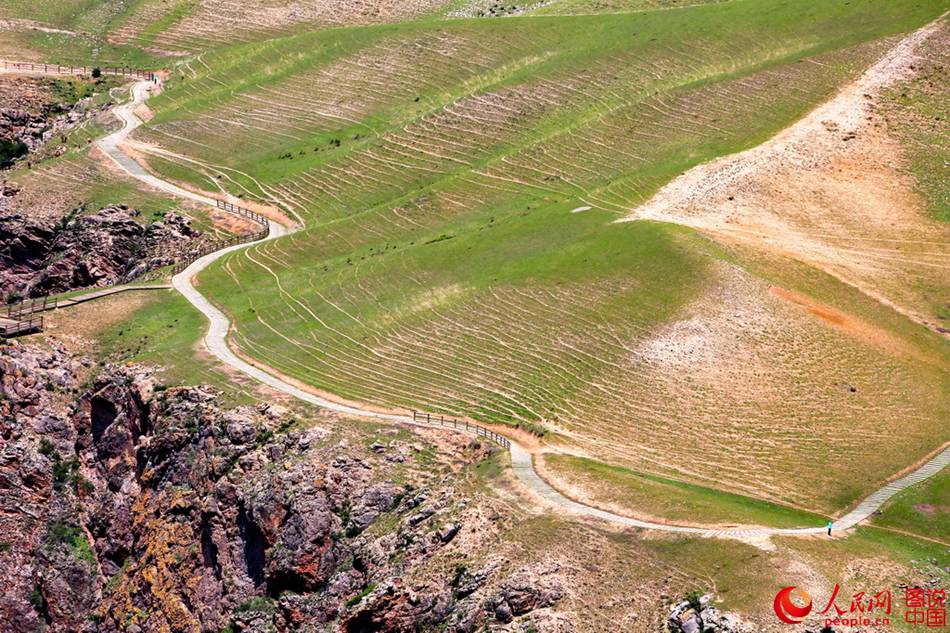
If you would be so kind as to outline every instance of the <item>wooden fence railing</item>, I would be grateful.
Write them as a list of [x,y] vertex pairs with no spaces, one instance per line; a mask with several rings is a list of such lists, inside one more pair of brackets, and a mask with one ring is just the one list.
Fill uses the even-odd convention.
[[20,320],[37,312],[42,312],[56,309],[58,300],[56,297],[45,296],[31,299],[25,299],[15,303],[5,306],[5,313],[8,318],[15,320]]
[[52,64],[43,64],[27,62],[15,62],[3,60],[2,64],[4,70],[15,70],[25,72],[36,72],[50,74],[77,75],[83,76],[91,74],[95,68],[99,68],[102,74],[121,76],[126,76],[144,79],[154,79],[154,71],[128,67],[110,66],[72,66]]
[[[260,231],[253,233],[235,236],[225,240],[218,240],[206,242],[197,248],[190,251],[180,258],[178,262],[168,271],[161,269],[154,271],[158,276],[173,275],[178,274],[198,259],[210,253],[240,244],[257,241],[262,239],[268,235],[269,231],[266,227]],[[153,278],[146,275],[140,279],[148,279]]]
[[33,332],[38,332],[43,330],[44,318],[40,315],[31,315],[26,318],[6,321],[0,320],[0,336],[7,337],[11,337]]
[[245,217],[265,226],[269,225],[266,217],[249,209],[242,207],[220,200],[216,200],[217,208]]
[[510,448],[511,442],[505,437],[483,426],[446,417],[442,415],[437,415],[412,411],[412,417],[414,422],[422,423],[455,429],[475,434],[479,436],[484,437],[500,445],[505,448]]

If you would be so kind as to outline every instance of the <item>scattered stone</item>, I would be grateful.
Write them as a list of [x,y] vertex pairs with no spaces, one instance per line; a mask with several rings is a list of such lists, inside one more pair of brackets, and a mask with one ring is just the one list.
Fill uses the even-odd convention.
[[712,603],[712,596],[708,594],[695,599],[684,600],[672,606],[667,617],[667,629],[672,633],[751,633],[756,630],[752,625],[744,621],[735,614],[722,614]]
[[457,523],[451,523],[443,530],[438,531],[437,536],[441,542],[446,543],[452,541],[459,532],[461,528],[461,524]]

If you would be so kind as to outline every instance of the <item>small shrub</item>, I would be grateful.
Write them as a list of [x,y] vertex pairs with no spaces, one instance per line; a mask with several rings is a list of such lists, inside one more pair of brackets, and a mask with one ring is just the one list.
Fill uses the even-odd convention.
[[52,545],[65,544],[69,546],[74,556],[79,561],[95,565],[95,556],[86,535],[79,526],[63,522],[56,522],[50,525],[48,537],[48,542]]
[[[40,441],[38,450],[39,454],[43,455],[51,459],[56,453],[55,447],[53,445],[48,439],[44,438]],[[58,460],[58,454],[57,457]]]
[[27,145],[21,141],[16,139],[0,139],[0,168],[5,168],[11,166],[16,159],[26,155],[29,151]]
[[351,598],[346,602],[346,606],[349,607],[355,606],[357,604],[366,596],[373,591],[375,587],[375,583],[370,583],[359,593]]
[[265,596],[256,596],[239,605],[233,611],[237,614],[241,613],[260,612],[268,614],[273,614],[275,607],[273,598]]
[[84,496],[90,495],[95,491],[95,487],[93,483],[78,473],[74,473],[71,479],[77,493]]
[[449,585],[457,589],[461,581],[462,576],[467,572],[467,566],[461,563],[456,565],[453,577]]
[[41,591],[37,588],[30,593],[29,598],[28,598],[31,605],[38,611],[42,609],[44,601]]
[[91,75],[93,79],[98,79],[102,77],[102,72],[100,67],[95,67],[92,71]]
[[437,237],[429,240],[423,243],[423,245],[427,245],[453,239],[456,235],[442,233]]
[[55,487],[59,488],[70,479],[72,472],[78,468],[78,462],[75,460],[64,461],[57,455],[52,466],[52,469]]

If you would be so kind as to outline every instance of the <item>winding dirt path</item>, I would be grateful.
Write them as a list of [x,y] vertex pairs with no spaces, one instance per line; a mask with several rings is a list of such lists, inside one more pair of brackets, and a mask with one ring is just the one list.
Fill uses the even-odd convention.
[[[210,302],[194,285],[194,276],[225,255],[287,234],[290,228],[271,219],[268,236],[259,241],[237,245],[211,253],[197,260],[172,279],[172,284],[185,298],[208,318],[210,325],[204,339],[207,349],[223,363],[274,389],[319,407],[338,413],[402,424],[443,428],[415,421],[411,416],[379,412],[331,401],[308,392],[245,361],[231,350],[227,340],[231,323],[227,316]],[[701,536],[755,540],[777,535],[808,535],[824,533],[825,527],[778,528],[758,527],[717,529],[663,524],[640,520],[595,508],[570,499],[556,490],[540,477],[534,467],[532,453],[525,447],[512,439],[510,446],[510,456],[513,473],[527,488],[556,509],[578,516],[589,517],[628,527]],[[216,202],[212,198],[186,190],[149,173],[130,156],[123,152],[123,142],[142,122],[133,111],[149,97],[152,84],[141,82],[132,87],[132,101],[115,108],[115,114],[124,124],[122,129],[98,141],[97,146],[124,171],[145,184],[175,196],[214,206]],[[864,520],[898,492],[938,472],[950,462],[950,446],[934,458],[908,475],[887,485],[864,500],[852,511],[834,523],[835,531],[845,530]]]

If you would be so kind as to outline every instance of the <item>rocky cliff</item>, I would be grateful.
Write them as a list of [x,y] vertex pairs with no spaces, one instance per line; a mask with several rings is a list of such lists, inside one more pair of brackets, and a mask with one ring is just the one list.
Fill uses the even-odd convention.
[[185,244],[198,238],[198,233],[190,228],[187,219],[174,212],[168,213],[162,220],[145,226],[136,219],[138,212],[123,205],[112,205],[92,214],[57,220],[46,217],[27,217],[17,213],[0,214],[0,292],[24,297],[38,296],[82,288],[108,285],[133,279],[143,272],[172,263]]
[[[107,111],[111,105],[109,101],[97,103],[93,96],[98,93],[104,94],[111,83],[102,85],[79,79],[64,79],[22,76],[0,76],[0,168],[8,167],[18,160],[32,160],[24,157],[40,149],[52,139],[65,137],[80,124],[98,114]],[[60,147],[56,153],[61,154],[65,149]]]
[[[301,630],[388,631],[505,629],[531,613],[548,610],[564,596],[564,587],[525,568],[502,574],[497,563],[477,570],[437,563],[440,553],[473,533],[471,500],[459,498],[451,470],[433,467],[397,477],[391,468],[421,449],[389,444],[355,445],[265,405],[222,409],[215,393],[206,387],[162,388],[148,369],[131,365],[93,369],[88,361],[72,359],[63,348],[16,344],[0,347],[0,567],[11,571],[0,602],[0,619],[9,631],[292,631]],[[493,448],[474,441],[462,447],[467,459],[480,460]],[[534,630],[571,631],[563,621],[551,629],[538,617]]]

